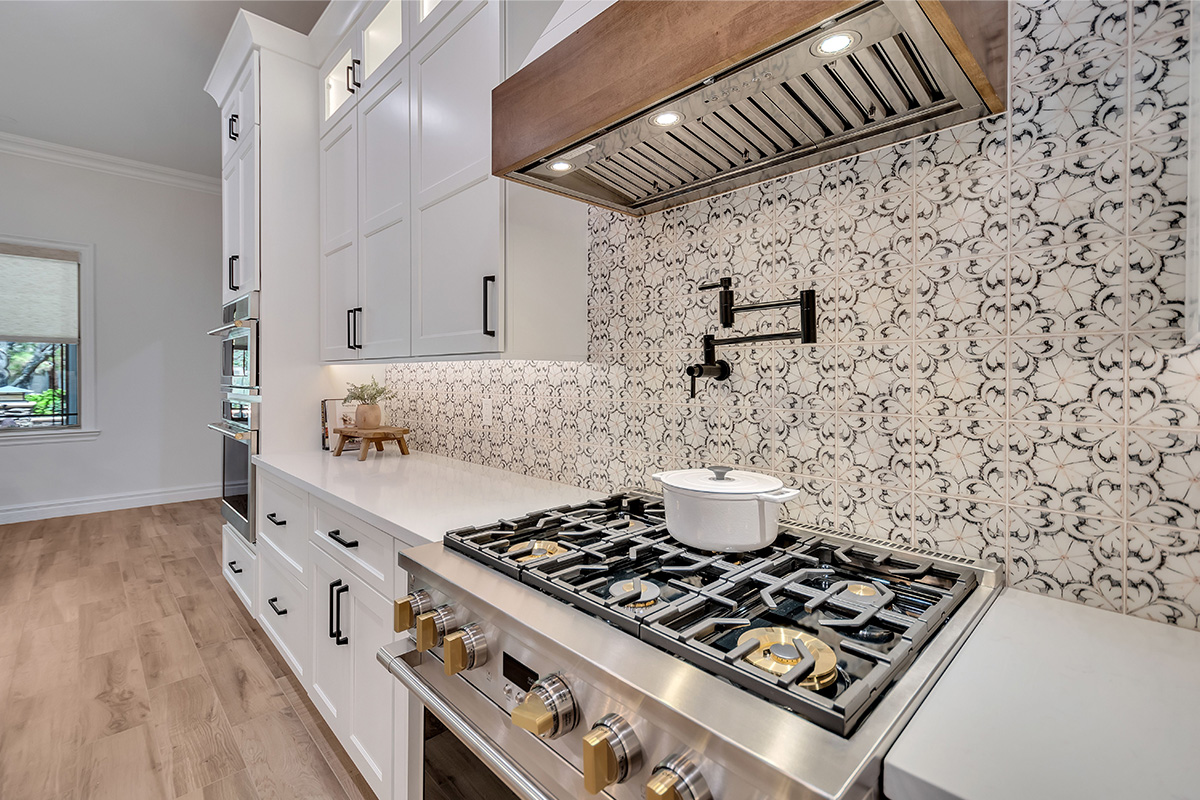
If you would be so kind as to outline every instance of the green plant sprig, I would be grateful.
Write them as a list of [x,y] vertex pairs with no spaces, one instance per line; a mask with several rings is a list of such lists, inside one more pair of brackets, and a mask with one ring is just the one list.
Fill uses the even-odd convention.
[[380,385],[373,376],[369,384],[357,384],[347,383],[348,391],[343,402],[350,403],[355,402],[366,405],[373,405],[383,400],[393,399],[397,396],[395,391]]

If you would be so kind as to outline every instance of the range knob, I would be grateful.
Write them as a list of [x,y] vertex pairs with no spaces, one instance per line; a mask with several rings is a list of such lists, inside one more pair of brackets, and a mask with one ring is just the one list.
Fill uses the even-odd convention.
[[599,720],[583,738],[584,788],[591,794],[597,794],[613,784],[623,782],[642,768],[642,748],[630,724],[618,714],[608,714]]
[[454,609],[448,605],[442,605],[429,612],[421,614],[416,618],[416,644],[418,651],[424,652],[442,644],[444,636],[458,626]]
[[711,794],[706,783],[697,766],[692,760],[681,754],[675,754],[661,762],[656,766],[647,784],[646,793],[647,800],[711,800]]
[[444,637],[443,648],[444,669],[446,676],[452,676],[464,670],[468,670],[482,665],[487,661],[488,655],[487,643],[480,625],[472,623],[464,626],[459,630],[450,633]]
[[395,632],[400,633],[413,628],[417,616],[433,610],[433,601],[431,595],[426,590],[418,589],[412,593],[394,602],[394,626]]
[[577,706],[568,685],[558,674],[539,679],[512,712],[512,720],[515,725],[543,739],[555,739],[573,730],[578,720]]

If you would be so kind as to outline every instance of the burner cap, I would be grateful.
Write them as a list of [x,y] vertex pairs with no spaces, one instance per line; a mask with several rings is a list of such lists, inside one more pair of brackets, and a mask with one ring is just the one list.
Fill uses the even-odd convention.
[[764,671],[774,675],[784,675],[802,660],[802,654],[793,643],[797,638],[816,661],[813,671],[795,685],[799,687],[812,690],[824,689],[837,680],[837,656],[831,647],[816,637],[791,628],[767,627],[748,630],[737,639],[739,645],[751,640],[757,640],[760,646],[745,657],[745,661]]
[[866,583],[851,583],[843,590],[849,593],[863,597],[871,597],[876,596],[880,593],[874,585]]
[[[661,590],[658,585],[644,579],[641,583],[642,590],[639,598],[620,604],[627,607],[638,608],[651,606],[657,602],[661,594]],[[633,580],[613,583],[609,588],[609,595],[614,597],[622,593],[631,592],[634,588]]]
[[539,540],[515,544],[509,548],[508,553],[512,553],[532,545],[532,551],[516,558],[516,562],[523,563],[546,557],[559,555],[567,550],[556,542]]

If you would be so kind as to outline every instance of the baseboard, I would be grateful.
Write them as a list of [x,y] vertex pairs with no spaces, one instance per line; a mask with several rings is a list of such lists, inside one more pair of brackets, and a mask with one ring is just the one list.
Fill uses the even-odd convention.
[[221,493],[221,484],[200,485],[159,490],[88,497],[59,501],[0,507],[0,524],[5,524],[117,510],[219,497]]

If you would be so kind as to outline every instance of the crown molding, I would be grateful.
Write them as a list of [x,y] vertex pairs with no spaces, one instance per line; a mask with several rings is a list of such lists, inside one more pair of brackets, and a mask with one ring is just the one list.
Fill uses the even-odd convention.
[[125,177],[198,192],[220,195],[221,187],[219,179],[142,162],[0,132],[0,153],[13,155]]

